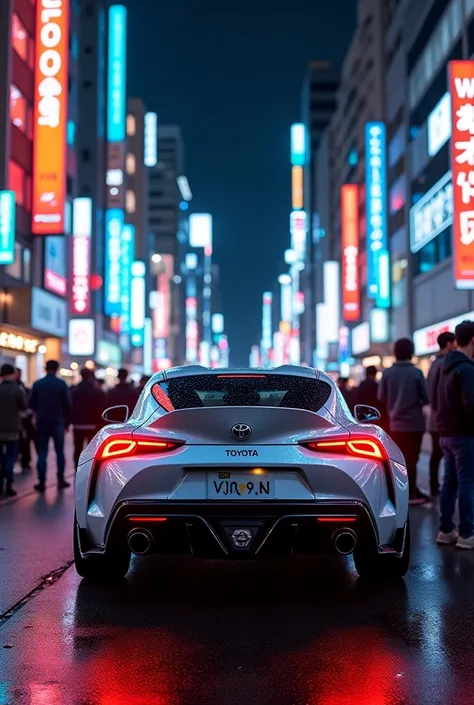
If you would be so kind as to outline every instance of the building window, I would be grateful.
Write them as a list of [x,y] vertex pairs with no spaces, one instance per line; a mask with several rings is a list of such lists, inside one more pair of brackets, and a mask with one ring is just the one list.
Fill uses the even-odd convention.
[[452,228],[449,227],[441,233],[418,251],[415,256],[415,274],[424,274],[430,271],[451,256],[452,252]]
[[26,98],[16,86],[12,85],[10,87],[10,116],[11,122],[23,132],[28,134],[28,107]]
[[128,153],[126,157],[126,168],[127,174],[131,175],[135,174],[136,170],[136,164],[135,155],[131,153]]
[[69,119],[67,123],[67,144],[72,147],[73,147],[75,143],[76,127],[74,121]]
[[10,159],[9,164],[8,178],[9,190],[15,191],[15,200],[18,205],[23,206],[25,202],[25,175],[23,170],[17,163]]
[[18,54],[25,62],[29,62],[29,58],[30,54],[29,49],[29,37],[26,29],[18,17],[16,13],[13,13],[12,18],[12,45]]
[[134,116],[132,115],[127,115],[126,129],[127,133],[128,136],[132,136],[135,135],[136,131],[136,121]]
[[23,279],[25,283],[29,283],[31,280],[31,250],[24,247],[23,252]]
[[11,264],[5,267],[5,270],[8,275],[16,279],[21,279],[22,275],[22,248],[19,243],[15,243],[14,262]]
[[127,190],[126,193],[126,211],[129,213],[134,213],[135,211],[136,205],[136,201],[135,192],[131,190]]

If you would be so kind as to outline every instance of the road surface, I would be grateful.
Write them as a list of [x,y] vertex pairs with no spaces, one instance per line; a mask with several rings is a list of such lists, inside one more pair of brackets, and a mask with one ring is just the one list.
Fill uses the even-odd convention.
[[350,559],[301,559],[263,564],[237,564],[187,559],[136,559],[126,582],[111,588],[81,583],[70,564],[72,557],[71,535],[72,489],[58,495],[51,470],[52,485],[43,498],[31,494],[32,479],[24,478],[19,499],[0,503],[0,705],[462,705],[474,703],[474,553],[436,548],[437,509],[413,509],[413,563],[406,580],[389,586],[358,581]]

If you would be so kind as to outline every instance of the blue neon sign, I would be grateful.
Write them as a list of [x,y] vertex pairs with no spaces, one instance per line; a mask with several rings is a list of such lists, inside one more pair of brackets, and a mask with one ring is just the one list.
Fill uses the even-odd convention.
[[296,123],[291,126],[291,164],[294,166],[305,166],[305,161],[306,133],[304,124],[300,123]]
[[131,269],[134,258],[135,240],[135,226],[128,224],[124,224],[122,231],[121,254],[121,333],[126,334],[130,334],[130,316],[131,294]]
[[125,7],[120,5],[114,5],[109,8],[108,58],[108,95],[107,118],[107,138],[109,142],[120,142],[125,140],[126,108],[126,40],[127,12]]
[[387,250],[387,195],[386,172],[386,130],[384,122],[368,122],[365,127],[366,175],[366,204],[367,236],[367,297],[373,299],[377,298],[379,283],[379,273],[377,267],[377,256],[380,251]]
[[124,221],[124,212],[119,209],[111,209],[106,211],[105,224],[106,239],[105,242],[105,269],[104,273],[105,287],[105,299],[104,308],[106,316],[121,315],[121,277],[122,233]]
[[389,309],[391,304],[390,287],[390,253],[386,250],[381,250],[377,252],[376,260],[377,280],[377,285],[376,306],[380,309]]
[[15,257],[15,193],[12,191],[0,191],[0,265],[6,265],[13,264]]

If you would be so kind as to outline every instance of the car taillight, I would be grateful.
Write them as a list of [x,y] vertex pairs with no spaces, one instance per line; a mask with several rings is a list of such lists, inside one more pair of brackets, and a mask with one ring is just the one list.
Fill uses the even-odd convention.
[[136,440],[132,438],[113,438],[104,442],[97,456],[98,460],[105,460],[113,458],[118,458],[129,457],[135,455],[141,455],[158,454],[172,451],[182,446],[184,442],[144,440]]
[[387,457],[385,449],[377,440],[373,439],[353,437],[347,440],[325,440],[306,442],[301,443],[302,446],[312,451],[320,453],[334,453],[346,455],[350,455],[384,461]]

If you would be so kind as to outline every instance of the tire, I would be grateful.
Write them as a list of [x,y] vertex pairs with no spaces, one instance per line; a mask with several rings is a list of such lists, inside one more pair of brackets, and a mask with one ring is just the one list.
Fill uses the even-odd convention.
[[367,578],[375,580],[397,580],[403,578],[409,569],[411,548],[410,533],[410,523],[408,518],[406,526],[405,544],[403,552],[401,556],[379,554],[374,551],[368,553],[356,549],[354,552],[354,561],[357,572],[361,578]]
[[83,578],[92,582],[111,582],[123,580],[129,570],[131,555],[130,551],[126,548],[119,550],[107,550],[105,554],[95,554],[85,557],[81,555],[78,536],[78,524],[75,516],[74,521],[74,560],[76,572]]

